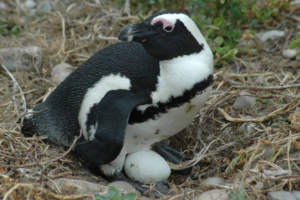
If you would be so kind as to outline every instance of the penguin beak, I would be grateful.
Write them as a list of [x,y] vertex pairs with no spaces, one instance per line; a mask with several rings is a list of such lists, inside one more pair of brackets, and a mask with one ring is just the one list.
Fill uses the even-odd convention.
[[144,23],[139,23],[141,24],[131,25],[122,29],[119,34],[118,39],[122,41],[133,42],[144,42],[155,35],[155,32],[150,28],[152,27]]

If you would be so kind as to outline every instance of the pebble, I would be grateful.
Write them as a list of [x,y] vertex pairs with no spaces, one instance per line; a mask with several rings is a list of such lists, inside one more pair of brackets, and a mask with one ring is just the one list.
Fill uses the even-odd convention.
[[57,65],[51,70],[51,75],[53,79],[53,82],[57,84],[58,85],[66,79],[73,71],[72,66],[67,63],[61,63]]
[[14,71],[17,69],[20,71],[32,71],[39,72],[39,70],[42,64],[42,53],[41,48],[40,48],[36,46],[29,46],[31,47],[10,48],[5,48],[0,50],[0,62],[10,71]]
[[270,30],[272,31],[268,31],[264,33],[258,33],[254,36],[259,39],[263,42],[265,42],[270,39],[273,40],[278,38],[281,37],[285,36],[285,32],[284,31],[274,30]]
[[300,4],[300,0],[293,0],[295,1],[291,1],[290,4],[290,5],[295,6],[299,6]]
[[227,192],[224,190],[211,190],[206,192],[205,192],[200,195],[197,199],[198,200],[229,200],[229,196]]
[[282,55],[284,58],[291,59],[295,58],[297,55],[297,51],[293,49],[285,49],[287,50],[283,50]]
[[268,159],[274,154],[275,150],[273,146],[267,146],[264,151],[265,151],[262,156],[263,159]]
[[221,185],[225,183],[223,182],[225,182],[223,178],[217,177],[212,177],[208,178],[202,181],[201,185],[199,186],[202,187],[208,187],[217,185]]
[[294,190],[293,189],[292,194],[297,198],[295,199],[300,200],[300,191]]
[[[235,101],[232,107],[235,109],[244,109],[250,107],[254,105],[256,101],[255,97],[249,96],[238,96]],[[243,91],[239,93],[241,94],[239,95],[250,95],[250,93]]]
[[38,14],[42,14],[48,12],[49,10],[50,12],[52,7],[50,1],[44,0],[46,1],[38,1],[38,3],[36,11]]
[[123,181],[115,181],[110,183],[106,186],[110,187],[113,186],[117,188],[119,190],[124,194],[130,193],[133,192],[139,194],[139,190],[138,192],[132,185],[127,182]]
[[[58,179],[54,180],[54,181],[63,193],[82,194],[91,194],[93,195],[97,193],[98,194],[106,194],[109,188],[106,186],[101,185],[86,181],[80,180],[69,179],[65,178],[60,178],[62,179]],[[54,189],[55,189],[54,185],[53,188]]]
[[1,11],[5,12],[7,9],[7,7],[5,3],[1,2],[0,3],[0,11]]
[[269,197],[273,200],[297,200],[295,196],[289,192],[283,191],[271,191],[273,192],[268,192],[267,195]]
[[243,123],[239,128],[238,130],[240,134],[249,135],[250,135],[256,132],[256,124],[254,123]]
[[25,8],[30,9],[34,8],[36,5],[36,3],[32,0],[28,0],[23,4]]

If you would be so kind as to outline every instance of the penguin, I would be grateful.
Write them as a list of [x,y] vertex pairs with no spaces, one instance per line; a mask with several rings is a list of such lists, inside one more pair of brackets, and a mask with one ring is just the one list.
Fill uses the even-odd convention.
[[[179,132],[189,125],[209,97],[212,90],[213,78],[213,54],[205,39],[192,19],[186,14],[175,11],[166,11],[151,16],[140,23],[123,28],[117,38],[122,41],[104,48],[93,55],[62,82],[44,102],[30,109],[24,118],[21,131],[25,134],[32,134],[47,135],[49,140],[54,143],[70,147],[75,137],[79,135],[81,129],[83,135],[73,149],[74,153],[84,162],[97,167],[107,180],[124,180],[131,183],[135,188],[142,192],[149,188],[143,188],[141,184],[129,179],[122,171],[126,156],[131,153],[148,150],[153,148],[167,160],[176,164],[180,163],[185,157],[177,151],[158,142]],[[155,187],[159,191],[164,194],[168,192],[168,185],[164,183],[157,183]]]

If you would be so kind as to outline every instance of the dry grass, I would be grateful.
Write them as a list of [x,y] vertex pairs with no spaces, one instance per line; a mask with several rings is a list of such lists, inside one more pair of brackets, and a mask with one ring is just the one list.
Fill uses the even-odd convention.
[[[206,106],[195,120],[188,128],[171,139],[171,145],[194,158],[180,166],[170,166],[177,169],[187,166],[194,166],[192,174],[188,176],[181,176],[173,174],[169,180],[175,195],[163,199],[194,199],[199,193],[209,188],[200,188],[201,181],[207,177],[216,176],[226,179],[226,184],[214,187],[232,191],[242,185],[251,199],[265,199],[266,192],[282,189],[288,190],[299,189],[299,170],[300,160],[298,152],[300,148],[300,112],[298,108],[300,104],[299,91],[299,60],[284,60],[281,55],[282,50],[286,48],[297,31],[287,27],[296,27],[297,19],[282,12],[283,24],[279,21],[272,22],[273,28],[287,30],[287,37],[274,41],[270,41],[262,46],[257,43],[258,54],[250,54],[240,55],[233,64],[215,71],[214,78],[214,91]],[[7,15],[6,22],[19,24],[21,28],[21,33],[15,37],[4,37],[0,35],[0,48],[11,47],[30,46],[34,45],[42,48],[43,54],[43,66],[39,73],[22,71],[13,73],[16,82],[5,71],[0,71],[0,177],[2,182],[0,189],[0,198],[14,199],[78,199],[92,196],[83,194],[75,196],[62,193],[55,184],[54,180],[60,177],[84,180],[106,185],[106,181],[89,173],[79,162],[75,156],[66,153],[67,149],[48,143],[45,137],[39,137],[25,138],[20,132],[20,126],[17,122],[26,110],[41,102],[57,86],[51,81],[50,72],[57,63],[66,62],[77,67],[94,53],[107,45],[117,42],[116,36],[120,29],[127,24],[135,23],[140,19],[136,16],[122,15],[122,11],[114,9],[115,5],[107,2],[89,3],[82,1],[70,1],[66,4],[55,0],[54,10],[38,17],[26,12],[21,3],[17,4],[17,10],[11,10],[12,15]],[[255,106],[241,111],[234,110],[231,106],[241,91],[248,91],[252,96],[257,98]],[[240,132],[242,126],[246,126],[246,131]]]

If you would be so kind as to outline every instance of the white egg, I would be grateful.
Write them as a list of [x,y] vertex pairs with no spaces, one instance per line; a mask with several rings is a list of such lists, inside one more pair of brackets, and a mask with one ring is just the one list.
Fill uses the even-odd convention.
[[127,176],[133,180],[137,181],[141,183],[152,183],[159,182],[167,180],[170,175],[171,171],[171,170],[168,164],[160,155],[153,151],[139,151],[141,152],[132,153],[127,156],[125,162],[124,166],[124,170]]

